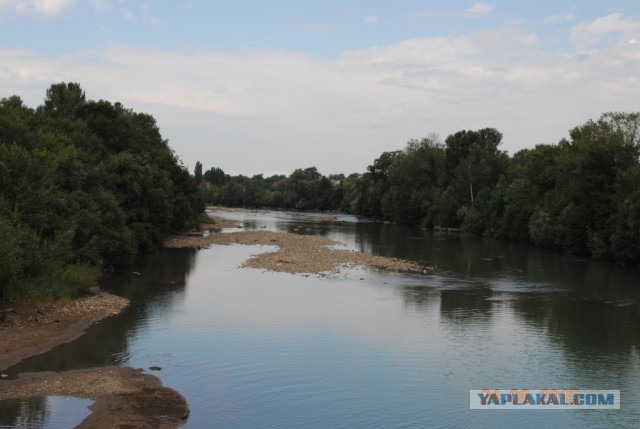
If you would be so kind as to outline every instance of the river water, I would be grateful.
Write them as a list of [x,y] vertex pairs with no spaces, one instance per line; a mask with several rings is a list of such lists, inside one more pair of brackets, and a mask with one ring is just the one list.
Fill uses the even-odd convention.
[[[191,411],[186,428],[393,428],[521,426],[545,425],[571,427],[640,427],[640,270],[543,251],[529,246],[455,234],[435,233],[411,227],[361,222],[344,215],[336,222],[310,222],[283,212],[222,213],[243,223],[248,230],[262,228],[328,236],[355,250],[410,259],[437,266],[436,274],[410,275],[351,269],[338,275],[306,276],[238,268],[249,256],[272,248],[256,246],[215,246],[209,249],[168,249],[140,261],[133,270],[112,275],[101,286],[133,301],[123,313],[93,325],[83,337],[3,371],[11,377],[26,371],[56,371],[110,365],[163,368],[156,375],[187,398]],[[469,410],[469,389],[605,389],[621,391],[621,410]],[[90,401],[60,397],[0,402],[0,428],[68,428],[85,418]]]

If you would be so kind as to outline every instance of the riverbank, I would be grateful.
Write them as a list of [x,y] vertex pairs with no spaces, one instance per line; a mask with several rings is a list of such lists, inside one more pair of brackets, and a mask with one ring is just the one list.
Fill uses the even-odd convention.
[[[128,427],[145,428],[178,428],[188,415],[188,407],[183,396],[172,389],[163,386],[158,378],[132,368],[95,368],[68,372],[20,374],[16,380],[0,378],[0,400],[48,396],[74,396],[96,400],[90,408],[92,412],[77,428],[94,428],[99,429]],[[0,325],[0,372],[28,357],[41,354],[60,344],[71,341],[82,335],[89,326],[98,321],[121,312],[130,303],[127,299],[94,289],[94,294],[73,301],[57,303],[41,309],[33,305],[25,305],[3,310]]]
[[158,378],[134,368],[107,367],[102,368],[71,371],[60,373],[37,373],[21,374],[19,379],[0,381],[0,400],[50,396],[71,396],[91,399],[95,401],[89,408],[92,412],[76,429],[155,428],[179,428],[188,416],[188,408],[184,397],[172,389],[164,387]]
[[362,266],[377,270],[426,274],[434,271],[434,267],[425,266],[412,261],[374,255],[338,248],[342,244],[334,240],[320,236],[289,233],[282,233],[263,230],[259,231],[239,231],[227,233],[213,233],[209,235],[193,236],[173,236],[165,241],[165,247],[183,247],[206,248],[212,245],[228,245],[237,244],[248,245],[277,246],[277,250],[258,254],[246,261],[243,266],[297,274],[319,274],[329,272],[338,272],[343,267]]
[[77,338],[92,324],[106,317],[120,313],[128,304],[127,299],[97,290],[93,294],[76,300],[54,304],[47,307],[40,308],[33,305],[21,305],[11,309],[2,310],[2,315],[0,319],[0,370],[5,369],[28,357],[41,354],[59,344],[71,341]]

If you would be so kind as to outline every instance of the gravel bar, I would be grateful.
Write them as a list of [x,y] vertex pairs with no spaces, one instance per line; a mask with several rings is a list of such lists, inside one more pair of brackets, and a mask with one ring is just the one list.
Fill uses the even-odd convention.
[[349,250],[336,248],[341,243],[322,236],[306,235],[291,233],[280,233],[264,230],[259,231],[239,231],[227,233],[214,233],[207,236],[175,236],[168,239],[165,243],[165,247],[187,247],[206,248],[212,245],[231,245],[236,244],[247,245],[278,246],[277,250],[259,254],[254,256],[245,262],[244,266],[281,272],[314,274],[339,271],[341,267],[363,266],[378,270],[425,274],[433,272],[433,268],[411,261],[388,257],[372,255]]

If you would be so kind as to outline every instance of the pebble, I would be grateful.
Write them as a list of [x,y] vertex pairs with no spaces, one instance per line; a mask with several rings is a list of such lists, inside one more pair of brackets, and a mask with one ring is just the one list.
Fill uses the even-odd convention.
[[175,236],[165,242],[166,247],[201,247],[205,248],[211,245],[228,245],[233,244],[256,245],[274,245],[278,247],[276,251],[258,254],[247,261],[243,266],[281,272],[316,274],[339,271],[343,267],[363,266],[379,270],[425,274],[433,272],[435,268],[422,265],[415,262],[395,258],[372,255],[351,250],[335,248],[342,244],[323,236],[306,235],[259,230],[260,231],[242,231],[227,233],[218,233],[205,237]]

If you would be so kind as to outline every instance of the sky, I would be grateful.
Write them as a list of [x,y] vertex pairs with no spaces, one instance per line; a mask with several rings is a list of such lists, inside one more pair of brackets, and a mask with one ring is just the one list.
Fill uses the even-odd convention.
[[502,149],[510,153],[542,143],[551,145],[568,136],[569,130],[608,111],[640,111],[640,0],[434,1],[330,0],[183,0],[0,0],[0,98],[18,94],[31,108],[42,104],[47,87],[56,82],[78,82],[84,89],[88,99],[118,101],[130,109],[154,115],[163,136],[190,171],[199,160],[206,170],[216,166],[231,174],[288,174],[297,168],[317,167],[322,174],[363,172],[382,152],[403,149],[408,141],[438,134],[441,140],[458,131],[494,127],[503,134]]

